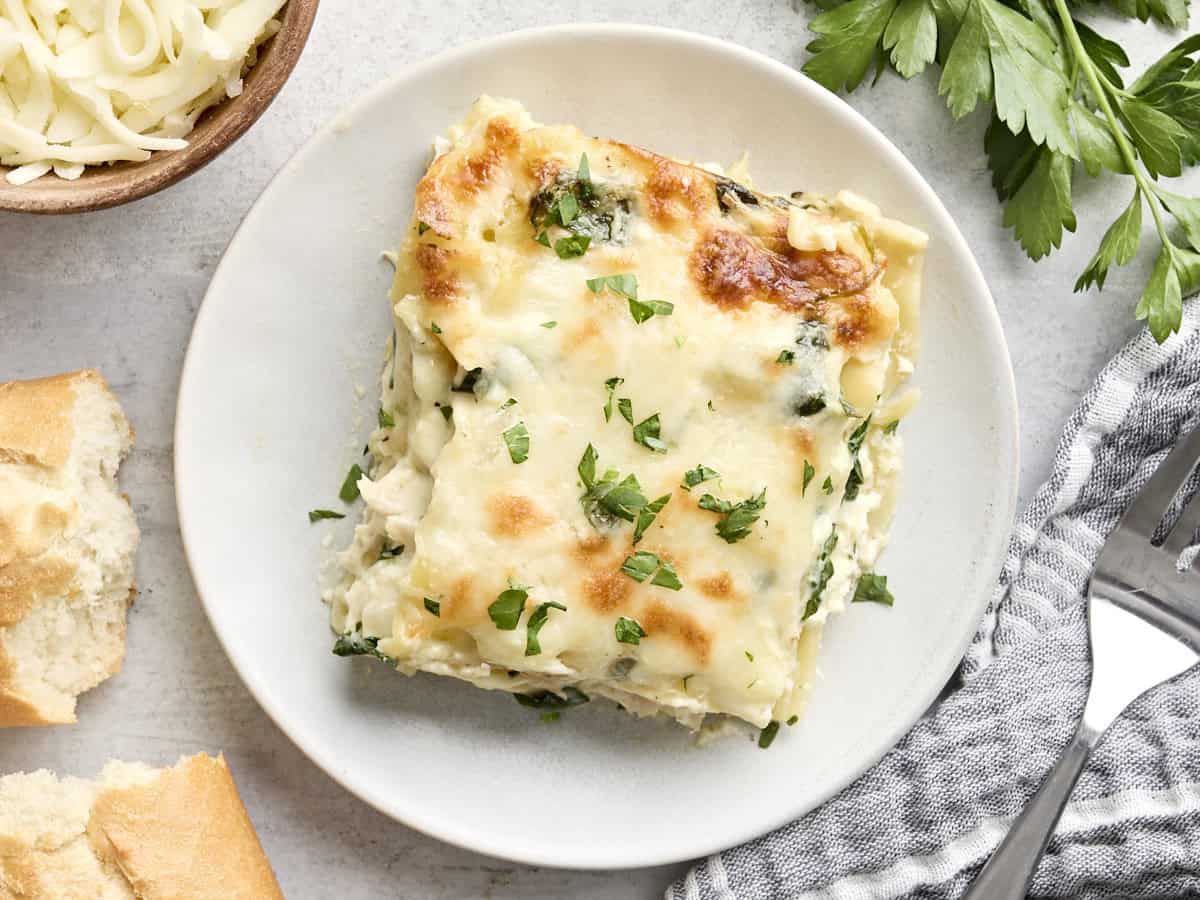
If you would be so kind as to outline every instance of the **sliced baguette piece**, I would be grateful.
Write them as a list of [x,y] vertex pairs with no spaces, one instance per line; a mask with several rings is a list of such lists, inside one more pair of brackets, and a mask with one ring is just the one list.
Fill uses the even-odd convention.
[[0,384],[0,727],[74,723],[77,696],[119,671],[124,657],[126,612],[133,596],[134,560],[139,534],[130,503],[117,491],[117,467],[133,445],[134,434],[117,400],[98,371],[85,370],[46,378]]
[[97,781],[68,777],[60,779],[46,770],[0,777],[0,900],[43,898],[114,900],[269,900],[283,897],[223,756],[199,754],[182,759],[172,768],[154,769],[142,763],[108,762]]

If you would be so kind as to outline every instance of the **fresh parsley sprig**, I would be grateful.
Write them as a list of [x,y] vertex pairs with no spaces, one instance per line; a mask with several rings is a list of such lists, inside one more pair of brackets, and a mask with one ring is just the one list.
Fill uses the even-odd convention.
[[[1109,268],[1133,262],[1140,247],[1143,209],[1149,211],[1159,246],[1155,265],[1134,312],[1160,343],[1181,326],[1182,298],[1200,288],[1200,198],[1177,196],[1158,185],[1159,176],[1173,177],[1200,161],[1200,34],[1182,40],[1127,87],[1119,71],[1131,65],[1121,46],[1074,19],[1068,0],[851,0],[815,0],[824,11],[809,24],[816,35],[803,71],[831,90],[855,90],[875,64],[876,76],[888,62],[904,79],[912,78],[936,62],[942,68],[938,89],[956,119],[986,103],[992,106],[992,121],[984,140],[995,191],[1005,206],[1003,221],[1030,257],[1037,261],[1061,245],[1064,231],[1075,232],[1077,222],[1072,200],[1079,163],[1090,178],[1106,170],[1133,179],[1133,195],[1127,207],[1106,231],[1093,258],[1075,283],[1075,291],[1103,287]],[[1188,23],[1188,0],[1112,0],[1111,7],[1121,15],[1182,27]],[[1168,217],[1178,223],[1183,239],[1171,236]]]

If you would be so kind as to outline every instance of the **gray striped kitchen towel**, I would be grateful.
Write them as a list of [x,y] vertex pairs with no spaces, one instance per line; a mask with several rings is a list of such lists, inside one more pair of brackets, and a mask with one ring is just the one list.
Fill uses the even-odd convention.
[[[1129,502],[1179,436],[1200,425],[1200,301],[1188,303],[1181,332],[1160,347],[1143,331],[1105,368],[1066,425],[1050,477],[1019,519],[992,603],[961,669],[959,686],[872,769],[823,807],[760,839],[706,859],[666,892],[669,900],[954,898],[963,893],[1065,746],[1082,711],[1089,667],[1082,591],[1101,546]],[[1108,733],[1082,776],[1029,894],[1039,898],[1200,898],[1200,667],[1195,667],[1138,700]]]

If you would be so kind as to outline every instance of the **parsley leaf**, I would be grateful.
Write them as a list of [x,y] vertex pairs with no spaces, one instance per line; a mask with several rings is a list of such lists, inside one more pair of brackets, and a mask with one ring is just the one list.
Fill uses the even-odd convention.
[[648,636],[640,624],[634,619],[622,616],[617,621],[614,628],[616,640],[622,643],[636,645],[640,644],[641,638]]
[[401,556],[405,548],[404,545],[398,545],[388,546],[385,544],[381,550],[378,557],[379,560],[393,559]]
[[603,408],[605,421],[610,421],[612,413],[612,408],[614,393],[617,387],[624,383],[624,379],[619,377],[612,377],[605,381],[607,396],[606,402]]
[[596,477],[596,453],[592,445],[588,443],[577,469],[586,491],[580,499],[585,513],[592,525],[598,529],[613,525],[618,519],[633,522],[638,514],[648,503],[635,476],[631,475],[620,481],[617,471],[610,468],[600,479]]
[[671,495],[667,494],[660,497],[644,506],[638,513],[632,544],[635,546],[639,543],[645,532],[655,519],[657,515],[671,499]]
[[1189,139],[1188,132],[1171,116],[1149,104],[1136,99],[1127,98],[1120,101],[1118,107],[1143,163],[1152,177],[1163,175],[1172,177],[1179,176],[1182,171],[1182,155],[1181,144]]
[[423,599],[425,609],[436,617],[440,617],[440,602],[427,597]]
[[854,90],[862,81],[876,57],[875,46],[884,35],[886,26],[897,5],[897,0],[852,0],[820,14],[808,26],[819,36],[806,47],[813,56],[803,66],[804,73],[830,90],[835,92],[845,85],[848,90]]
[[632,405],[632,401],[628,398],[620,398],[618,402],[618,409],[621,415],[630,425],[634,425]]
[[698,464],[696,467],[686,472],[681,486],[686,490],[690,491],[691,488],[706,481],[716,479],[720,477],[720,473],[702,464]]
[[792,407],[792,412],[799,417],[806,417],[821,412],[826,408],[827,404],[823,395],[819,394],[805,395],[793,402]]
[[834,568],[831,557],[838,543],[837,529],[835,524],[823,545],[810,578],[810,594],[802,618],[806,620],[816,613],[819,608],[822,594],[834,572]]
[[512,586],[499,594],[496,601],[489,605],[488,612],[497,629],[508,631],[515,630],[525,606],[528,595],[527,588]]
[[624,561],[621,567],[621,571],[639,583],[645,582],[649,578],[651,584],[668,588],[672,590],[681,590],[682,584],[670,561],[662,559],[655,554],[645,551],[637,551]]
[[547,229],[543,228],[533,239],[538,243],[550,249],[551,245]]
[[883,433],[890,436],[896,434],[900,422],[899,418],[887,424],[883,429]]
[[1077,149],[1067,118],[1068,87],[1063,73],[1056,43],[1040,25],[997,0],[970,0],[958,32],[945,64],[939,86],[955,118],[960,118],[973,110],[980,101],[994,97],[997,114],[1015,134],[1026,128],[1034,141],[1060,154],[1075,158]]
[[524,422],[521,421],[503,432],[503,437],[513,464],[519,464],[524,462],[528,459],[530,447],[530,436]]
[[805,495],[808,487],[815,475],[815,469],[806,458],[804,462],[803,470],[802,497]]
[[541,654],[541,648],[539,640],[539,633],[548,618],[550,609],[557,609],[565,612],[567,607],[551,600],[540,604],[529,618],[527,624],[526,646],[524,656],[531,656]]
[[656,300],[649,300],[645,301],[629,298],[628,302],[631,315],[637,324],[641,324],[656,315],[661,316],[668,316],[672,314],[674,306],[671,302]]
[[1140,189],[1135,189],[1134,196],[1125,210],[1110,226],[1105,233],[1098,249],[1086,268],[1075,283],[1074,291],[1081,291],[1094,284],[1099,288],[1103,287],[1110,265],[1125,266],[1136,256],[1141,237],[1142,215],[1142,197]]
[[1161,343],[1172,332],[1178,329],[1182,316],[1182,287],[1173,254],[1180,252],[1169,243],[1159,254],[1150,279],[1135,309],[1135,318],[1145,320],[1152,334]]
[[431,332],[436,335],[441,335],[443,332],[439,325],[435,322],[431,322],[430,327]]
[[638,283],[636,275],[626,273],[592,278],[586,280],[586,284],[593,294],[603,293],[606,289],[626,298],[637,299],[638,293]]
[[698,504],[700,508],[721,514],[722,518],[717,522],[715,529],[719,536],[728,543],[734,543],[746,537],[766,506],[766,487],[758,495],[734,504],[724,500],[720,500],[707,493],[701,497]]
[[776,363],[780,365],[791,365],[795,359],[795,353],[790,350],[782,350],[776,359]]
[[827,476],[827,477],[821,486],[823,492],[828,495],[833,493],[833,485],[831,476]]
[[341,519],[345,518],[345,514],[325,509],[316,509],[308,511],[308,518],[311,524],[323,519]]
[[758,740],[758,746],[762,749],[767,749],[773,742],[778,732],[780,725],[778,721],[773,720],[761,730]]
[[355,462],[350,468],[339,491],[339,496],[342,501],[346,503],[352,503],[361,495],[358,486],[358,482],[364,475],[363,471],[359,465]]
[[554,249],[559,258],[565,260],[580,257],[586,253],[591,241],[591,236],[582,234],[574,234],[559,239],[554,242]]
[[668,448],[666,444],[660,439],[660,423],[659,414],[656,413],[634,426],[633,431],[633,440],[657,453],[666,453]]
[[553,329],[558,325],[557,321],[552,320],[541,323],[541,327],[547,329]]
[[428,224],[422,221],[418,221],[417,226],[418,235],[423,235],[431,228]]
[[852,602],[874,602],[889,606],[894,605],[894,598],[887,587],[887,577],[871,573],[864,573],[858,580]]
[[844,490],[843,501],[852,501],[857,498],[859,490],[864,478],[859,457],[862,445],[866,439],[872,416],[868,416],[850,435],[847,444],[852,460],[852,465]]
[[938,38],[937,25],[933,4],[925,0],[899,0],[884,32],[881,44],[884,50],[889,50],[892,63],[898,73],[905,79],[911,78],[923,71],[935,58]]
[[1003,223],[1014,230],[1014,235],[1029,256],[1036,261],[1061,245],[1063,230],[1075,232],[1076,220],[1071,201],[1072,161],[1064,155],[1041,148],[1027,178],[1009,199],[1004,212]]
[[395,426],[394,418],[391,413],[388,412],[381,407],[377,412],[377,420],[380,428],[391,428]]

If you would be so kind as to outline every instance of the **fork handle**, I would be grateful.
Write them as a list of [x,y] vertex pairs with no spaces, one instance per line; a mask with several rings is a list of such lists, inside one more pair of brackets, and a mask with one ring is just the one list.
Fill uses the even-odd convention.
[[1099,737],[1097,732],[1085,724],[1081,724],[1070,744],[1019,817],[1014,822],[1007,836],[972,884],[963,900],[1023,900],[1068,799]]

